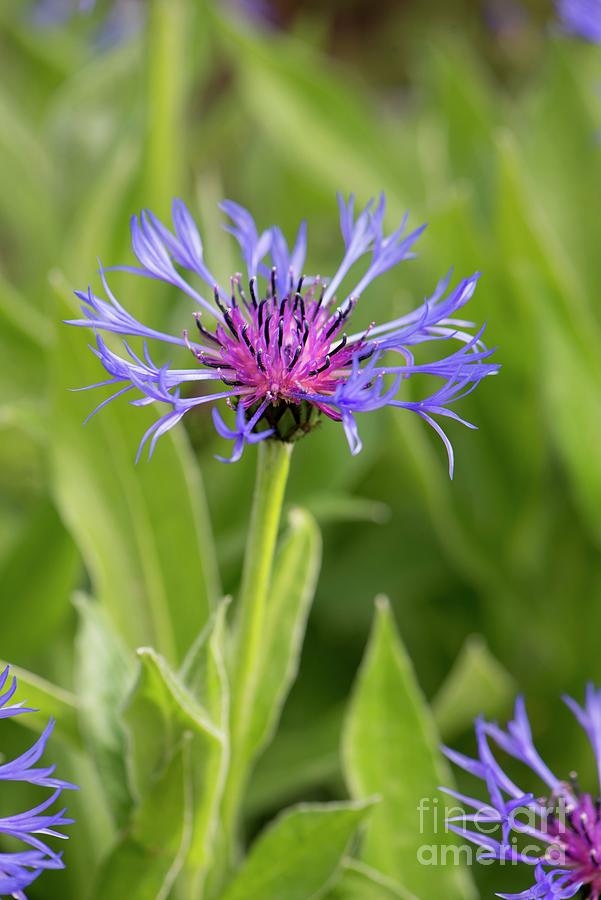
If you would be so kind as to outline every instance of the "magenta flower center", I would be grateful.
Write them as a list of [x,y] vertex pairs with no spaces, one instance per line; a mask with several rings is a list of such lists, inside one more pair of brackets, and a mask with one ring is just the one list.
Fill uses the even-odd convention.
[[[302,280],[284,296],[279,297],[276,290],[277,272],[273,269],[271,293],[261,300],[256,296],[255,278],[250,280],[248,297],[242,289],[239,279],[232,279],[238,295],[232,292],[231,305],[225,307],[216,289],[215,300],[224,318],[213,333],[202,325],[198,314],[196,320],[201,339],[201,347],[192,347],[195,357],[205,366],[217,369],[226,384],[243,388],[240,392],[244,406],[248,408],[268,398],[274,404],[279,402],[300,403],[306,394],[333,394],[338,383],[347,375],[352,360],[363,345],[363,339],[348,342],[346,334],[340,334],[355,304],[351,298],[343,308],[332,310],[335,301],[323,302],[325,286],[317,281],[302,294]],[[320,406],[329,416],[337,418],[333,410]]]
[[576,804],[572,804],[548,821],[547,833],[555,839],[555,843],[548,849],[546,856],[550,862],[556,862],[573,871],[572,883],[583,883],[583,896],[591,900],[599,900],[601,896],[601,800],[595,800],[588,794],[581,794],[578,798]]

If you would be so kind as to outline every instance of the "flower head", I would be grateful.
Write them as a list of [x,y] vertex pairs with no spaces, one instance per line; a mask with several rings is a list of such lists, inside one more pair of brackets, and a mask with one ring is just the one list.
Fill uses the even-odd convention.
[[[0,896],[12,896],[20,900],[25,900],[24,890],[46,869],[64,869],[63,857],[45,843],[45,837],[66,838],[57,828],[70,824],[73,820],[65,817],[65,809],[55,812],[48,812],[64,789],[76,789],[74,785],[55,778],[53,765],[36,767],[44,752],[47,742],[55,724],[51,719],[44,731],[31,748],[14,760],[3,762],[0,766],[0,781],[24,782],[53,790],[49,797],[34,808],[14,815],[0,818],[0,834],[13,838],[25,845],[24,849],[11,852],[0,852]],[[8,665],[0,675],[0,719],[12,717],[34,711],[20,702],[11,702],[17,689],[16,677],[10,678]]]
[[[444,751],[451,761],[483,782],[489,797],[485,802],[448,789],[445,791],[475,812],[449,818],[449,827],[462,837],[478,845],[481,858],[527,864],[534,869],[534,884],[521,893],[496,895],[506,899],[560,900],[578,895],[594,900],[601,898],[601,792],[588,793],[581,790],[573,772],[566,781],[560,780],[549,768],[536,750],[522,697],[516,701],[514,717],[505,730],[481,718],[476,721],[478,757],[471,758],[448,748]],[[588,684],[583,708],[570,697],[563,698],[587,734],[592,746],[601,786],[601,692]],[[545,785],[543,797],[537,792],[526,792],[507,775],[497,760],[495,748],[523,764]]]
[[[110,377],[91,387],[113,386],[117,392],[106,401],[135,390],[134,406],[160,401],[170,408],[142,437],[152,453],[157,439],[193,408],[224,398],[236,412],[236,427],[229,430],[218,413],[214,420],[220,436],[236,441],[231,461],[240,457],[245,444],[271,437],[290,442],[310,430],[320,415],[342,423],[353,454],[361,449],[355,415],[389,405],[414,411],[440,434],[447,448],[452,474],[453,458],[451,445],[435,416],[461,420],[450,406],[497,369],[473,324],[454,317],[473,295],[478,279],[477,273],[450,288],[450,276],[439,282],[433,293],[417,310],[394,320],[350,335],[346,330],[361,295],[377,277],[414,255],[413,248],[424,227],[406,233],[406,218],[390,236],[383,233],[384,197],[375,207],[372,201],[356,216],[352,195],[348,203],[338,197],[344,252],[339,268],[329,280],[304,274],[308,230],[303,222],[291,249],[278,226],[259,232],[251,213],[229,200],[221,205],[229,220],[227,227],[239,244],[247,273],[232,275],[227,292],[205,263],[201,235],[182,200],[173,201],[173,231],[147,210],[131,219],[132,246],[139,265],[114,267],[123,271],[174,285],[196,304],[194,340],[185,329],[179,337],[149,328],[129,313],[112,292],[104,269],[100,270],[104,298],[89,290],[77,292],[84,316],[70,324],[92,328],[97,336],[93,349]],[[149,341],[188,348],[195,362],[190,369],[156,365],[147,345]],[[419,401],[403,396],[404,382],[419,373],[439,379],[439,387]],[[144,352],[136,353],[124,339],[124,355],[110,350],[98,331],[144,339]],[[440,345],[454,344],[444,357],[417,364],[412,349],[419,344]],[[350,272],[360,259],[369,257],[360,277],[351,278]],[[211,390],[190,395],[192,387],[202,388],[205,382]],[[348,277],[352,286],[337,294]],[[192,283],[193,275],[205,288]]]
[[601,0],[556,0],[557,11],[563,27],[567,32],[593,43],[601,44]]
[[[101,17],[102,23],[99,29],[95,31],[95,43],[100,48],[109,48],[126,40],[138,32],[143,21],[144,5],[140,0],[112,0],[101,7],[107,11]],[[36,0],[33,7],[32,16],[34,24],[43,28],[60,26],[77,15],[91,14],[100,5],[97,0]]]
[[35,4],[33,13],[35,22],[42,26],[51,26],[58,25],[69,19],[76,13],[90,13],[95,7],[98,0],[38,0]]

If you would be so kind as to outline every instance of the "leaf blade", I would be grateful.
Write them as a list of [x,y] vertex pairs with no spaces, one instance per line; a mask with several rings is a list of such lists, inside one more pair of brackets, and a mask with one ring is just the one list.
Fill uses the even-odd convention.
[[438,785],[450,783],[448,767],[439,753],[433,724],[427,712],[408,658],[397,635],[388,603],[381,597],[377,604],[373,629],[358,677],[343,735],[342,749],[344,770],[353,796],[357,798],[378,794],[383,798],[372,816],[363,841],[361,859],[419,896],[441,896],[463,900],[474,895],[470,880],[459,868],[443,866],[422,866],[418,860],[421,846],[438,843],[436,822],[424,815],[421,821],[416,813],[422,799],[434,800],[439,797]]
[[276,555],[267,604],[261,667],[257,680],[259,685],[254,702],[247,740],[249,758],[255,757],[272,737],[291,684],[296,677],[309,609],[314,596],[321,560],[321,536],[316,522],[307,511],[296,508],[289,514],[289,526]]
[[348,844],[358,826],[372,805],[369,801],[349,802],[343,803],[321,804],[303,804],[283,812],[258,838],[238,874],[224,893],[223,900],[308,900],[319,892],[336,873]]

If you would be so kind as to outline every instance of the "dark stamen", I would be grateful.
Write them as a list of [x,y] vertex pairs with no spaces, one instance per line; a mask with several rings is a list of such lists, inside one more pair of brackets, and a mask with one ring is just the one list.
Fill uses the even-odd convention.
[[279,314],[280,318],[282,318],[284,314],[286,304],[288,301],[288,296],[285,296],[282,300],[280,304],[279,310]]
[[299,359],[302,352],[303,347],[299,344],[296,349],[291,361],[287,367],[287,371],[290,372],[292,371]]
[[264,299],[260,303],[258,307],[258,327],[260,331],[263,321],[263,317],[265,306],[268,300]]
[[341,313],[339,309],[334,317],[334,321],[326,332],[324,336],[325,339],[329,338],[337,329],[341,323]]
[[200,314],[195,314],[194,318],[195,318],[196,325],[199,331],[206,339],[210,340],[216,344],[220,347],[222,347],[221,343],[216,336],[206,329],[202,324],[199,317]]
[[257,310],[258,304],[255,292],[255,288],[256,278],[252,277],[249,282],[249,288],[253,305]]
[[264,336],[266,347],[267,348],[269,347],[270,337],[270,333],[269,328],[272,316],[271,314],[266,317],[264,328]]
[[341,350],[346,346],[348,338],[346,334],[343,334],[341,341],[335,348],[330,350],[330,356],[332,356]]
[[264,373],[266,373],[266,370],[262,360],[264,350],[260,349],[259,349],[256,356],[258,368]]
[[306,316],[306,313],[304,300],[300,292],[296,292],[295,309],[297,304],[300,304],[301,314],[302,319],[304,320]]
[[345,320],[348,317],[354,306],[354,301],[351,299],[345,308],[339,308],[335,315],[334,321],[324,336],[328,338]]
[[349,316],[355,305],[355,299],[351,298],[348,302],[346,308],[340,310],[340,316],[341,322],[345,320]]
[[255,351],[248,336],[248,327],[249,327],[247,323],[244,323],[242,330],[242,337],[246,345],[253,356],[255,355]]
[[309,372],[309,376],[315,376],[319,374],[329,368],[330,364],[330,356],[326,355],[324,364],[317,369]]
[[244,290],[243,290],[240,276],[238,276],[236,280],[236,287],[240,298],[242,302],[248,311],[250,309]]
[[303,274],[299,279],[297,284],[296,293],[300,293],[302,288],[305,276]]
[[214,296],[215,302],[221,312],[225,314],[226,308],[222,302],[219,293],[218,285],[214,285]]
[[235,276],[230,276],[231,292],[231,304],[234,309],[237,307],[237,303],[235,293],[235,286],[237,280]]
[[373,347],[369,347],[366,351],[361,353],[362,354],[358,356],[358,361],[363,361],[371,357],[375,351],[376,347],[371,346]]
[[280,317],[280,319],[278,323],[278,346],[279,350],[281,350],[283,341],[283,321]]
[[274,266],[271,271],[271,283],[272,295],[275,299],[276,293],[276,284],[277,270],[275,266]]
[[224,365],[223,361],[212,361],[214,360],[204,358],[206,354],[201,354],[202,359],[199,358],[203,365],[210,368],[219,369],[232,369],[232,367],[228,365]]
[[224,309],[224,318],[227,325],[232,334],[236,340],[239,340],[239,336],[231,317],[231,310]]
[[322,306],[326,288],[324,284],[322,286],[319,299],[315,307],[313,314],[312,320],[315,320]]

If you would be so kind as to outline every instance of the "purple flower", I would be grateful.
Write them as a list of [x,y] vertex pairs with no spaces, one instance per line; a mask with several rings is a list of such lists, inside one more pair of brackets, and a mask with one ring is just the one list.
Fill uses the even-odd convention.
[[[535,884],[519,894],[496,894],[508,900],[557,900],[574,897],[580,892],[590,900],[601,899],[601,795],[598,790],[593,794],[581,791],[573,772],[568,781],[559,780],[541,758],[534,744],[524,702],[521,696],[516,702],[514,718],[505,730],[481,718],[476,721],[478,758],[471,758],[448,748],[444,748],[449,759],[485,784],[489,798],[485,802],[448,789],[443,789],[474,812],[451,816],[447,826],[462,837],[476,844],[481,858],[527,864],[534,869]],[[601,786],[601,693],[589,683],[583,708],[568,696],[563,698],[586,733],[592,746]],[[497,760],[495,748],[528,767],[545,786],[545,796],[526,792],[507,775]]]
[[601,0],[556,0],[557,11],[563,27],[567,32],[593,43],[601,44]]
[[97,6],[97,0],[37,0],[34,6],[33,15],[35,23],[41,26],[55,26],[63,23],[72,17],[75,13],[89,13]]
[[[96,44],[101,48],[113,46],[133,36],[141,27],[144,10],[142,0],[113,0],[107,7],[100,28],[95,32]],[[34,24],[43,28],[61,26],[75,15],[92,13],[98,5],[98,0],[37,0],[33,8],[32,16]]]
[[[36,766],[43,754],[49,737],[55,724],[51,719],[44,731],[32,747],[14,760],[3,762],[0,766],[0,781],[23,782],[52,789],[51,795],[34,808],[14,815],[0,818],[0,833],[25,844],[25,849],[8,852],[0,852],[0,896],[10,895],[21,900],[25,900],[24,890],[46,869],[64,869],[62,856],[47,845],[44,839],[49,836],[66,840],[66,836],[57,829],[74,821],[65,817],[65,809],[55,812],[47,812],[65,789],[76,789],[75,786],[54,777],[55,766]],[[9,681],[9,666],[0,674],[0,718],[7,718],[34,711],[21,702],[11,703],[17,687],[16,677]]]
[[[173,201],[173,232],[148,210],[131,219],[132,246],[139,265],[114,268],[175,286],[195,303],[195,341],[183,330],[181,337],[151,329],[133,317],[116,298],[101,267],[103,298],[90,289],[78,292],[84,318],[69,323],[94,329],[97,343],[92,347],[109,376],[91,387],[110,386],[117,390],[96,409],[118,396],[135,391],[134,406],[160,401],[170,408],[144,435],[140,449],[148,442],[151,454],[158,438],[194,408],[223,398],[236,412],[236,427],[229,429],[218,413],[214,421],[220,436],[236,441],[230,462],[239,459],[245,445],[270,437],[292,441],[312,428],[320,414],[342,423],[353,454],[362,449],[355,414],[390,406],[414,411],[441,436],[447,449],[452,476],[453,458],[452,446],[436,417],[450,418],[469,425],[450,407],[486,377],[498,371],[473,324],[455,317],[472,296],[479,277],[476,273],[450,289],[450,275],[438,283],[432,295],[416,310],[392,321],[349,335],[345,330],[360,296],[377,277],[414,255],[413,248],[424,227],[407,234],[406,220],[389,236],[383,230],[385,201],[371,202],[355,217],[353,196],[347,203],[339,196],[341,230],[345,248],[341,264],[330,280],[304,275],[308,233],[303,222],[291,249],[278,226],[259,232],[251,213],[230,200],[221,205],[230,222],[225,226],[239,243],[247,274],[233,274],[227,292],[206,264],[199,232],[183,201]],[[196,363],[189,369],[154,363],[147,341],[188,348]],[[438,387],[420,399],[409,399],[404,392],[405,382],[421,374],[438,380]],[[110,332],[124,337],[143,339],[144,350],[137,354],[124,339],[124,355],[109,348],[98,332]],[[428,362],[416,362],[413,348],[424,343],[436,348],[442,341],[447,354]],[[210,389],[188,397],[179,393],[182,386],[203,388],[205,381]],[[350,274],[357,261],[367,257],[359,278]],[[344,283],[340,301],[335,298]]]
[[226,8],[228,7],[233,15],[244,17],[258,27],[270,28],[279,24],[280,17],[278,13],[278,9],[268,0],[226,0]]

